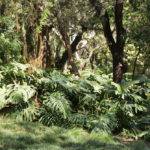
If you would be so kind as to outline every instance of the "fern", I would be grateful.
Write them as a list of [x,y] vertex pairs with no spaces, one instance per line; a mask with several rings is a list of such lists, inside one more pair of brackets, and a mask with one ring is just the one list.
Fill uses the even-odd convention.
[[49,111],[43,111],[43,113],[42,113],[40,118],[39,121],[40,122],[45,125],[48,126],[53,125],[57,125],[62,126],[66,124],[67,124],[67,120],[64,119],[64,117],[63,119],[61,115],[54,113],[53,113]]
[[29,104],[27,108],[23,109],[21,112],[16,115],[16,119],[20,121],[33,121],[40,117],[43,111],[43,110],[37,107],[32,103],[30,104]]
[[67,118],[70,123],[71,124],[77,126],[83,127],[87,127],[88,129],[87,124],[87,123],[89,119],[87,116],[79,113],[74,113],[76,114],[72,114],[67,117],[69,118]]
[[[139,129],[142,124],[139,120],[139,117],[144,116],[150,112],[149,102],[150,96],[150,81],[147,79],[141,79],[134,81],[129,80],[127,81],[124,80],[121,84],[116,84],[110,79],[110,75],[105,75],[101,72],[89,73],[83,73],[83,78],[77,80],[75,77],[66,75],[58,71],[54,70],[49,72],[39,69],[33,67],[27,64],[27,65],[16,63],[15,62],[4,67],[0,67],[0,81],[1,79],[0,88],[0,96],[1,94],[0,103],[0,111],[1,115],[4,111],[6,115],[13,116],[19,120],[30,121],[38,121],[46,125],[64,125],[65,127],[72,126],[79,126],[85,128],[90,131],[95,132],[101,131],[110,133],[116,129],[120,131],[124,128],[135,131],[135,129]],[[140,133],[145,132],[141,136],[149,133],[144,131],[149,131],[148,125],[143,123],[143,127]],[[40,104],[40,108],[36,106],[32,99],[32,98],[36,98]],[[28,74],[29,69],[31,69],[31,73]],[[149,121],[148,116],[146,119],[148,123]]]
[[46,93],[43,97],[43,103],[46,107],[46,108],[54,113],[62,114],[64,119],[65,118],[66,118],[68,113],[71,111],[71,103],[68,99],[67,101],[65,94],[64,96],[64,93],[60,92],[55,92],[50,94],[48,93],[49,94]]
[[0,94],[2,95],[0,99],[0,109],[1,109],[7,105],[8,104],[18,104],[24,102],[26,102],[34,96],[36,91],[35,90],[35,89],[31,87],[26,85],[12,84],[10,85],[9,85],[6,87],[1,88],[0,90]]
[[88,125],[92,132],[98,132],[100,131],[110,133],[118,126],[117,116],[113,113],[109,113],[104,115],[99,116],[98,115],[96,119],[92,119],[89,123],[88,121]]

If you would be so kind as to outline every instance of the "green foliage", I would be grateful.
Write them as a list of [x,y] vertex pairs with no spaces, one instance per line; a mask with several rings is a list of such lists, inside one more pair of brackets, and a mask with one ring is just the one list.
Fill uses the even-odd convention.
[[90,121],[89,122],[89,126],[87,126],[91,129],[92,133],[98,132],[103,133],[107,133],[111,134],[112,131],[116,128],[117,128],[118,124],[117,116],[113,113],[111,114],[107,114],[99,116],[97,116],[97,118],[93,120],[93,119],[92,117]]
[[146,146],[146,143],[133,142],[133,143],[127,145],[114,138],[113,136],[109,135],[106,133],[88,133],[87,131],[80,128],[74,128],[68,129],[60,127],[54,126],[48,127],[44,126],[39,123],[25,122],[16,121],[12,119],[10,119],[0,118],[0,142],[1,148],[2,150],[9,149],[14,149],[42,150],[48,149],[63,150],[87,150],[85,149],[92,150],[96,149],[101,150],[142,150],[146,150],[150,149]]
[[17,84],[15,85],[11,84],[13,85],[10,84],[9,86],[1,88],[0,90],[1,98],[0,109],[1,109],[7,105],[10,104],[10,105],[15,104],[19,104],[23,102],[28,102],[28,100],[30,100],[35,94],[35,89],[34,89],[27,85],[21,85]]
[[76,79],[75,77],[66,75],[60,72],[55,70],[48,72],[33,68],[32,69],[32,73],[28,74],[28,70],[31,69],[31,66],[17,63],[13,63],[5,67],[1,67],[1,85],[0,92],[1,96],[0,101],[0,113],[4,115],[14,117],[18,120],[31,121],[38,121],[48,126],[53,125],[57,125],[67,127],[82,127],[93,133],[98,132],[108,133],[125,132],[124,128],[130,132],[132,137],[137,138],[144,137],[149,134],[149,126],[146,124],[141,124],[145,122],[140,118],[145,116],[145,120],[149,122],[148,116],[150,108],[149,107],[149,100],[150,82],[148,78],[143,77],[133,81],[127,78],[128,81],[123,80],[121,84],[114,83],[111,79],[111,75],[105,75],[101,72],[98,71],[94,73],[83,73],[83,79]]
[[[1,52],[0,50],[1,59],[3,59],[5,60],[5,62],[1,62],[1,64],[4,63],[9,62],[15,60],[19,60],[21,57],[20,52],[21,54],[21,45],[20,41],[16,39],[12,39],[8,37],[6,36],[8,35],[2,34],[0,36],[0,46]],[[2,57],[3,55],[3,58]]]
[[[26,0],[16,1],[12,1],[3,0],[0,4],[1,9],[0,14],[0,106],[0,115],[7,117],[9,116],[19,121],[36,121],[48,126],[57,125],[65,127],[81,127],[94,134],[103,134],[120,133],[137,139],[142,138],[149,140],[150,136],[150,80],[144,76],[133,81],[131,79],[131,72],[134,67],[135,59],[137,64],[135,76],[137,77],[147,69],[149,68],[149,27],[150,15],[149,11],[150,3],[146,1],[137,0],[133,1],[124,1],[123,23],[127,33],[127,40],[125,46],[124,60],[129,64],[129,73],[124,75],[124,80],[119,84],[112,82],[112,68],[113,70],[111,51],[108,52],[108,47],[104,36],[101,31],[102,27],[101,22],[110,20],[110,28],[115,39],[116,28],[114,22],[114,2],[101,0],[96,3],[96,10],[91,6],[90,1],[60,0],[51,1],[46,0],[42,1],[32,1]],[[82,70],[85,66],[88,71],[80,71],[81,77],[78,79],[71,75],[67,75],[51,68],[55,67],[62,69],[60,63],[65,63],[64,55],[66,51],[66,43],[71,46],[74,62],[78,64],[77,69]],[[34,65],[40,63],[47,63],[49,71],[39,69],[28,64],[16,63],[22,61],[22,56],[27,57],[25,53],[28,53],[27,61]],[[103,20],[101,18],[107,10],[108,16]],[[72,134],[80,133],[74,130]],[[87,148],[83,143],[81,148]],[[137,54],[137,59],[132,55]],[[98,148],[93,145],[93,149]],[[74,50],[77,53],[74,55]],[[68,69],[71,67],[68,65]]]
[[68,102],[70,101],[66,99],[64,93],[60,92],[56,91],[58,92],[50,93],[45,93],[43,97],[42,96],[44,106],[48,108],[46,109],[50,111],[53,113],[57,113],[58,116],[59,114],[63,116],[63,118],[66,118],[67,114],[71,111],[70,104],[71,106],[71,102]]

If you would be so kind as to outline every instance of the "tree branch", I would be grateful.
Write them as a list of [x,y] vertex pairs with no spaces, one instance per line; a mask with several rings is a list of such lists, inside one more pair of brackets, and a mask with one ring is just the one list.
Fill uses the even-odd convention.
[[114,50],[116,46],[115,40],[114,40],[110,26],[110,22],[109,17],[107,11],[106,11],[102,19],[103,19],[102,22],[103,29],[104,31],[104,35],[107,41],[109,48],[112,54],[113,52],[114,54]]
[[[76,48],[79,43],[82,39],[83,32],[82,32],[78,33],[78,34],[73,42],[72,42],[71,46],[72,54],[74,54],[77,50],[77,48]],[[58,66],[56,66],[60,69],[62,69],[67,61],[68,59],[68,53],[69,52],[65,51],[62,56],[61,60],[58,62]]]
[[100,17],[102,20],[102,24],[105,38],[106,38],[109,48],[111,51],[112,54],[114,50],[116,45],[115,41],[113,37],[110,25],[110,22],[109,17],[107,12],[106,10],[104,15],[101,15],[102,5],[99,1],[95,0],[89,0],[93,7],[95,8],[96,12],[95,17]]

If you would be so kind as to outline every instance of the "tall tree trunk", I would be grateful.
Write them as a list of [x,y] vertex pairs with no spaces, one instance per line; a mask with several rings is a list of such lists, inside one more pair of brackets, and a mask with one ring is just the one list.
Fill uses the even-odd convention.
[[[122,79],[124,71],[123,68],[124,68],[123,57],[123,51],[125,43],[126,38],[125,34],[125,30],[124,30],[122,22],[123,18],[123,0],[115,0],[114,4],[115,4],[114,12],[115,14],[115,18],[116,36],[116,43],[113,37],[110,25],[109,17],[107,11],[105,11],[105,13],[102,17],[102,23],[103,27],[104,35],[107,41],[108,46],[111,52],[113,60],[113,81],[117,83],[120,83]],[[95,7],[96,12],[95,16],[98,17],[100,17],[101,13],[102,5],[103,4],[99,5],[99,1],[95,0],[90,0],[91,4]]]
[[116,47],[115,52],[114,50],[112,54],[113,56],[113,81],[117,83],[120,83],[122,79],[123,75],[123,52],[125,41],[124,33],[125,31],[123,27],[123,12],[122,14],[123,10],[123,0],[115,0],[115,20],[116,32],[117,36],[116,39]]
[[110,26],[109,16],[108,16],[107,12],[105,13],[103,23],[104,34],[107,40],[108,45],[110,50],[112,54],[113,62],[113,81],[117,83],[120,83],[123,77],[123,72],[124,74],[123,67],[124,69],[123,56],[123,52],[125,41],[125,31],[123,27],[122,21],[123,17],[122,10],[123,12],[123,0],[115,0],[115,18],[116,36],[116,43],[113,37],[112,32]]

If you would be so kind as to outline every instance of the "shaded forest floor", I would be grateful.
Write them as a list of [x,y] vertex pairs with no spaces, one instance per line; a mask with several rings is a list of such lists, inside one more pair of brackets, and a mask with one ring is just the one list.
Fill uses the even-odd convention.
[[80,150],[148,150],[149,148],[143,142],[133,141],[129,142],[131,141],[126,142],[122,140],[118,140],[118,138],[110,136],[106,134],[94,133],[89,134],[88,132],[80,128],[65,129],[63,128],[54,126],[50,127],[46,127],[38,123],[21,122],[17,122],[14,120],[1,118],[0,121],[0,150],[15,150],[19,149],[21,150],[25,149],[30,150]]

